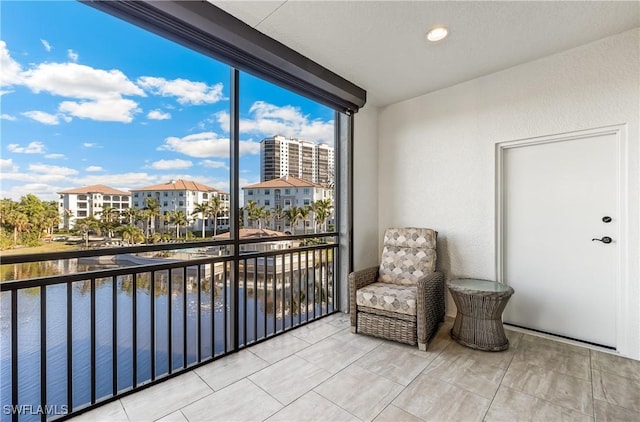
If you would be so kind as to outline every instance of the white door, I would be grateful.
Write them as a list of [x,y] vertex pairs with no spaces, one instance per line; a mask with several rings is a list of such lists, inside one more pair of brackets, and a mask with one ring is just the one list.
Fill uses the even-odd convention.
[[617,134],[599,134],[555,139],[549,142],[525,144],[503,150],[502,163],[502,280],[514,288],[515,292],[505,310],[504,321],[515,325],[610,347],[616,348],[617,289],[620,215],[618,207],[619,185],[619,147]]

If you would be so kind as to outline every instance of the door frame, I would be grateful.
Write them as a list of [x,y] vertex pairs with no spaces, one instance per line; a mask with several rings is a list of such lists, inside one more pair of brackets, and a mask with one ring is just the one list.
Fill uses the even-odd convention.
[[605,135],[615,135],[618,148],[617,166],[619,225],[615,238],[618,246],[617,271],[618,276],[615,282],[616,294],[616,352],[625,355],[633,355],[635,351],[635,345],[630,342],[634,335],[629,335],[633,327],[631,310],[633,306],[638,306],[638,299],[629,294],[631,286],[629,275],[629,230],[628,226],[629,206],[628,193],[629,189],[627,124],[622,124],[614,125],[536,137],[514,140],[496,143],[495,152],[496,173],[495,178],[496,183],[495,188],[496,278],[498,282],[504,283],[505,265],[505,244],[504,233],[505,217],[504,184],[505,180],[504,157],[505,152],[509,149],[588,138]]

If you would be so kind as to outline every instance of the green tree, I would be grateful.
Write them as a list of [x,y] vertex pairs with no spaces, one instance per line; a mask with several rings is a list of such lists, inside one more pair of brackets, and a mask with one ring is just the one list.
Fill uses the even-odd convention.
[[299,216],[303,223],[303,233],[306,234],[306,228],[310,217],[311,209],[309,206],[304,206],[299,208],[298,207],[299,212]]
[[88,247],[89,243],[89,236],[90,232],[94,232],[98,235],[102,234],[101,233],[101,226],[100,221],[95,218],[94,216],[88,217],[76,220],[74,228],[81,233],[85,241],[85,247],[89,248]]
[[109,237],[113,237],[113,233],[116,228],[119,224],[120,212],[117,208],[110,206],[105,206],[102,210],[96,213],[100,215],[101,219],[102,229],[106,232]]
[[333,205],[331,199],[322,199],[316,201],[312,204],[311,208],[314,214],[314,232],[317,232],[316,228],[319,226],[321,231],[326,231],[326,223],[330,216],[333,210]]
[[210,200],[208,204],[209,206],[210,215],[213,219],[213,236],[215,237],[217,233],[218,217],[221,213],[226,211],[223,206],[223,204],[219,196],[215,195]]
[[175,225],[176,229],[176,238],[180,238],[180,234],[179,230],[181,225],[186,226],[189,222],[189,221],[184,211],[179,210],[177,211],[173,211],[169,213],[169,222]]
[[274,229],[279,231],[283,231],[282,230],[281,224],[283,219],[285,219],[285,214],[284,209],[280,206],[279,205],[272,209],[272,216],[274,223]]
[[[191,214],[192,216],[198,214],[200,215],[202,228],[202,238],[205,239],[205,222],[208,218],[211,213],[211,209],[208,203],[195,203],[193,212]],[[215,237],[215,230],[214,235]]]
[[260,207],[258,207],[257,202],[253,200],[249,200],[244,208],[244,212],[245,210],[247,214],[247,219],[249,223],[249,226],[253,228],[253,222],[257,220],[259,220],[260,211]]
[[291,233],[295,235],[295,227],[297,224],[301,217],[299,208],[294,206],[290,206],[292,207],[288,208],[284,211],[285,219],[289,221],[291,229]]
[[145,200],[145,207],[142,209],[144,210],[147,222],[147,234],[148,236],[155,232],[159,223],[161,216],[161,206],[158,200],[159,199],[147,197]]
[[117,230],[125,243],[129,244],[133,244],[142,242],[146,239],[143,233],[139,228],[129,224],[120,227]]

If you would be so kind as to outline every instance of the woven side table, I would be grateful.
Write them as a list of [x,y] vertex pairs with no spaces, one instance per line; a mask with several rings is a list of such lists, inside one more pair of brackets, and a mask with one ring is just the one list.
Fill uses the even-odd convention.
[[510,286],[491,281],[475,279],[456,279],[449,282],[447,286],[457,307],[457,313],[451,333],[452,338],[461,344],[472,348],[487,351],[500,351],[508,349],[509,342],[505,334],[502,322],[502,313],[514,291]]

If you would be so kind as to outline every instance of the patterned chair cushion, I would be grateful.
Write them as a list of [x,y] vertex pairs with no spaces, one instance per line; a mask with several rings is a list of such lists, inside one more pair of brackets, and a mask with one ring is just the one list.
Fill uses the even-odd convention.
[[391,228],[386,230],[384,238],[384,245],[379,272],[378,282],[406,285],[415,285],[419,278],[435,271],[436,257],[436,240],[437,234],[434,230],[421,228]]
[[361,306],[404,314],[416,316],[416,287],[377,282],[366,286],[357,290],[356,295],[356,305]]

